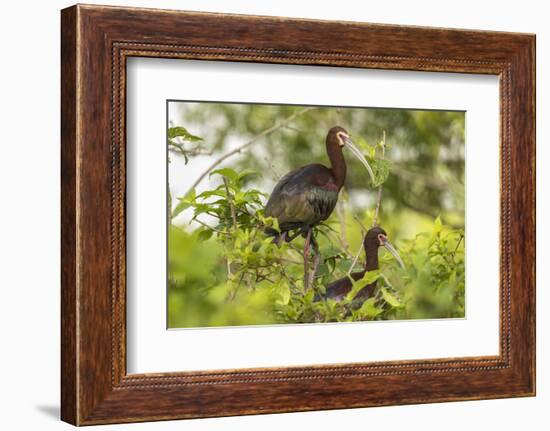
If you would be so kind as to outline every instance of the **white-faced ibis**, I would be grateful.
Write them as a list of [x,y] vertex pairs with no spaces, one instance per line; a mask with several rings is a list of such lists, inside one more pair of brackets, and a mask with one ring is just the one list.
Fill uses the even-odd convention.
[[[347,131],[343,127],[335,126],[329,130],[326,139],[326,150],[331,164],[330,168],[320,164],[309,164],[296,169],[285,175],[275,186],[265,207],[265,216],[277,218],[281,234],[277,237],[277,241],[290,241],[302,233],[306,238],[304,249],[304,259],[306,270],[310,241],[317,252],[317,245],[311,229],[328,218],[334,209],[338,199],[339,192],[344,184],[346,178],[347,168],[342,149],[346,146],[361,161],[366,168],[372,180],[374,181],[374,174],[369,164],[361,152],[353,143]],[[275,236],[275,232],[267,231]],[[290,231],[295,233],[290,235]]]
[[[403,262],[397,251],[388,240],[385,230],[377,226],[370,229],[366,235],[363,244],[366,256],[366,262],[363,270],[351,273],[350,277],[355,281],[362,279],[368,271],[373,271],[379,269],[378,249],[382,246],[386,248],[396,259],[403,268],[404,266]],[[352,289],[352,283],[349,277],[344,277],[329,284],[326,288],[323,298],[328,299],[333,299],[340,302]],[[372,283],[367,285],[360,290],[354,298],[354,302],[362,303],[366,299],[371,297],[376,285],[376,280]],[[316,299],[320,299],[319,295]]]

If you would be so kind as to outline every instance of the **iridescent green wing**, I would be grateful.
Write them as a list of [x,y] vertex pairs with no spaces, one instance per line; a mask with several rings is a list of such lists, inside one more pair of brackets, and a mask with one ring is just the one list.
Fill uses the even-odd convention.
[[330,171],[322,165],[312,164],[295,170],[284,176],[275,187],[266,205],[265,214],[278,219],[280,224],[291,223],[301,223],[313,225],[327,218],[332,211],[337,199],[337,190],[324,190],[319,184],[323,184],[323,177],[330,175]]

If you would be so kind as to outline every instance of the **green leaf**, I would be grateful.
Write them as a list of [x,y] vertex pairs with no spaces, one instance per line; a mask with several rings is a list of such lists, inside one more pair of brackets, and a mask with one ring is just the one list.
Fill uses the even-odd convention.
[[379,270],[372,271],[368,271],[360,280],[354,281],[351,277],[349,277],[352,282],[352,289],[347,293],[346,297],[349,301],[353,300],[358,293],[366,286],[374,282],[380,278],[381,274]]
[[357,283],[362,283],[364,286],[372,283],[378,280],[381,276],[380,270],[372,270],[374,271],[370,271],[366,272],[362,279],[358,280]]
[[398,308],[402,306],[402,304],[398,298],[387,289],[385,288],[381,288],[380,290],[383,298],[390,306]]
[[245,170],[238,174],[237,180],[239,184],[242,184],[243,180],[251,176],[259,175],[260,174],[256,171],[251,169],[245,169]]
[[196,197],[196,192],[194,188],[193,190],[188,193],[188,195],[182,198],[178,198],[179,202],[176,207],[173,211],[172,214],[172,218],[174,218],[181,213],[181,212],[190,207],[194,204]]
[[213,234],[213,230],[209,229],[204,229],[198,232],[198,239],[201,241],[205,241],[211,238]]
[[215,170],[210,173],[210,176],[216,175],[220,175],[225,177],[234,182],[238,181],[239,175],[236,171],[230,168],[220,168],[222,169]]
[[323,263],[318,266],[316,274],[316,277],[322,277],[329,274],[329,268],[327,264],[326,264]]
[[368,143],[365,139],[360,136],[356,135],[351,135],[352,139],[355,144],[361,149],[363,153],[367,155],[367,157],[374,159],[376,155],[376,151],[375,147],[372,146],[368,144]]
[[283,305],[287,305],[289,302],[291,293],[289,285],[285,283],[283,284],[282,284],[279,290],[280,298],[280,303]]
[[438,216],[435,220],[434,222],[433,233],[436,234],[440,233],[442,230],[442,222],[440,216]]
[[[180,144],[170,139],[169,138],[168,143],[169,149],[176,152],[184,157],[185,163],[185,165],[187,165],[189,160],[186,149]],[[169,147],[174,147],[172,148]]]
[[277,297],[276,302],[280,305],[287,305],[290,301],[290,286],[286,283],[281,283],[276,287]]
[[321,251],[321,254],[325,260],[329,259],[330,258],[338,256],[342,254],[342,251],[338,248],[331,244],[329,246]]
[[271,217],[265,217],[260,213],[258,216],[260,220],[263,224],[266,227],[270,227],[274,229],[278,232],[280,231],[279,226],[278,219]]
[[386,181],[389,176],[390,170],[390,163],[388,160],[371,158],[369,156],[369,163],[373,171],[375,180],[372,184],[373,187],[377,187],[381,185]]
[[201,193],[196,197],[199,198],[204,199],[212,196],[216,196],[225,198],[226,194],[225,190],[217,189],[215,190],[208,190]]
[[303,295],[304,303],[309,304],[311,304],[313,301],[315,293],[313,289],[310,289]]
[[364,302],[359,310],[359,314],[366,317],[371,320],[375,318],[384,311],[375,306],[376,300],[376,298],[372,297],[370,298],[369,298]]
[[347,258],[342,258],[344,259],[339,259],[337,265],[340,271],[347,273],[352,264],[352,260]]
[[192,142],[196,142],[204,140],[202,138],[192,134],[184,127],[180,126],[176,126],[178,127],[172,127],[168,129],[168,138],[171,139],[178,137],[185,141]]

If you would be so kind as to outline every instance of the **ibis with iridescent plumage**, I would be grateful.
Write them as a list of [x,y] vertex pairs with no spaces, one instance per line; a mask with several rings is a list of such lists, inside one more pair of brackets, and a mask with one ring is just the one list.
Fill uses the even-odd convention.
[[329,218],[336,205],[340,191],[346,181],[347,167],[342,148],[347,148],[358,158],[368,171],[370,178],[374,183],[374,174],[370,165],[361,152],[354,144],[348,132],[340,126],[330,128],[326,138],[326,150],[330,163],[330,167],[317,163],[305,165],[286,174],[275,186],[265,207],[265,216],[277,218],[280,232],[272,231],[267,232],[276,237],[276,241],[290,241],[301,234],[307,238],[304,248],[304,258],[308,257],[310,241],[315,248],[317,246],[311,229]]
[[[369,271],[375,271],[379,269],[379,259],[378,252],[380,247],[386,248],[394,257],[403,268],[404,264],[399,254],[395,248],[389,241],[385,230],[378,225],[368,230],[363,242],[363,246],[365,253],[365,264],[363,269],[352,273],[347,276],[333,282],[326,286],[325,294],[321,296],[319,295],[314,299],[318,300],[322,298],[338,301],[343,300],[353,287],[350,277],[355,281],[361,280]],[[355,296],[353,301],[357,304],[361,304],[365,300],[372,296],[377,284],[376,280],[371,283],[363,287]]]

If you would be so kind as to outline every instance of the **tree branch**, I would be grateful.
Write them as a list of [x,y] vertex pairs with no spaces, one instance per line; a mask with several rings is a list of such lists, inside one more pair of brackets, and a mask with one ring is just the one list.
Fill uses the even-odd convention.
[[257,135],[245,143],[223,155],[213,162],[198,178],[191,186],[185,194],[184,197],[190,192],[197,187],[197,186],[208,174],[210,172],[221,163],[230,157],[244,150],[264,137],[286,126],[300,116],[317,108],[315,107],[308,107],[292,114],[281,122],[276,124]]
[[359,225],[365,235],[368,230],[363,224],[359,218],[355,215],[353,215],[353,218]]
[[[378,222],[379,210],[380,210],[382,191],[382,183],[378,188],[377,197],[377,201],[372,226],[377,226]],[[385,157],[386,137],[386,133],[387,132],[383,131],[382,150],[382,161]]]
[[340,242],[342,247],[345,251],[349,252],[349,244],[347,240],[346,225],[345,197],[345,191],[344,188],[341,192],[340,200],[338,198],[336,210],[340,225]]
[[197,218],[196,218],[192,220],[192,221],[197,223],[217,233],[225,235],[230,235],[229,233],[213,227],[204,222]]
[[348,276],[348,278],[351,274],[353,269],[357,263],[358,260],[363,248],[364,240],[365,242],[366,233],[364,233],[361,241],[360,246],[354,258],[350,267],[347,272],[346,276]]
[[312,269],[307,275],[308,280],[307,283],[308,288],[314,286],[314,281],[317,270],[321,260],[320,251],[316,240],[313,235],[313,231],[312,234],[312,242],[311,240],[313,251],[314,249],[313,265]]
[[230,207],[231,215],[233,223],[233,228],[237,230],[237,223],[235,207],[233,203],[232,196],[231,196],[228,184],[227,178],[223,175],[223,180],[227,196],[227,199]]
[[320,255],[318,251],[316,251],[314,256],[313,259],[313,265],[312,269],[309,274],[309,277],[308,286],[314,287],[314,282],[317,270],[320,263]]
[[179,143],[174,140],[168,140],[168,149],[175,154],[183,156],[187,165],[189,157],[193,157],[199,155],[212,155],[213,151],[204,149],[201,144],[197,145],[190,149],[186,150],[183,143]]
[[454,264],[454,259],[460,244],[462,241],[465,235],[461,234],[453,252],[452,253],[452,260]]

